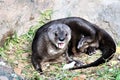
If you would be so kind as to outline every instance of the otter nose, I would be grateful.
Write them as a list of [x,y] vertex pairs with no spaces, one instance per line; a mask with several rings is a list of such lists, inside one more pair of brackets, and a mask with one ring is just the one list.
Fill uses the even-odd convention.
[[61,41],[64,41],[66,39],[62,37],[58,39]]

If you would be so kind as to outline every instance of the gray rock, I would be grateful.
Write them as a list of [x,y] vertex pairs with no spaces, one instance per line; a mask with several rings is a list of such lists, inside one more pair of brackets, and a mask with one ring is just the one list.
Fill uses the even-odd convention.
[[120,22],[119,24],[120,18],[120,0],[55,0],[55,2],[54,6],[55,6],[57,7],[53,7],[53,11],[54,13],[52,15],[52,19],[56,19],[61,18],[73,16],[81,17],[95,24],[96,24],[107,31],[115,40],[117,42],[119,42],[120,40]]
[[0,45],[4,45],[3,44],[8,36],[12,36],[15,31],[19,37],[21,35],[26,33],[27,33],[27,32],[31,26],[35,25],[37,22],[40,15],[40,12],[47,9],[51,9],[52,6],[51,5],[53,4],[51,0],[46,0],[48,1],[44,0],[0,0]]
[[13,69],[6,61],[1,58],[0,59],[0,80],[27,80],[23,78],[15,73]]
[[119,24],[120,18],[120,0],[0,0],[0,45],[4,45],[3,44],[8,36],[11,36],[15,33],[13,32],[17,32],[18,37],[19,36],[23,34],[27,33],[30,27],[37,24],[37,21],[40,15],[40,12],[45,10],[48,9],[53,9],[52,20],[65,17],[69,17],[74,16],[81,17],[95,24],[96,24],[110,33],[110,35],[114,38],[116,42],[119,42],[120,40],[120,22]]

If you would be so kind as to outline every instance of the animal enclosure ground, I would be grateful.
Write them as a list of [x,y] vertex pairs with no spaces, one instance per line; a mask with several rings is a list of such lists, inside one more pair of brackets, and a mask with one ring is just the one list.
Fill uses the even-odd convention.
[[[65,59],[62,57],[56,62],[57,61],[51,62],[48,64],[49,62],[44,63],[43,65],[44,75],[41,75],[41,76],[33,69],[30,58],[31,56],[31,52],[30,45],[31,47],[31,42],[30,42],[24,38],[21,39],[18,39],[18,40],[17,44],[10,41],[9,45],[11,45],[3,52],[7,55],[4,55],[3,57],[13,68],[15,72],[19,75],[31,80],[35,80],[36,77],[37,79],[38,80],[75,80],[79,79],[82,80],[86,79],[90,79],[97,80],[95,79],[104,80],[109,80],[113,79],[114,80],[119,73],[120,75],[120,61],[118,60],[117,59],[118,55],[120,55],[120,47],[117,47],[117,51],[113,59],[109,62],[100,66],[96,67],[89,68],[85,69],[76,70],[74,71],[62,70],[62,68],[65,63]],[[78,59],[83,61],[87,63],[91,62],[94,59],[100,56],[96,54],[92,56],[88,56],[84,54],[81,54]]]

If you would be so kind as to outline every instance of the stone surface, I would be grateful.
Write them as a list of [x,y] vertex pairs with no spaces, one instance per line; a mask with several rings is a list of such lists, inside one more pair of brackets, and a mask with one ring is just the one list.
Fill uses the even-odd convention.
[[52,16],[52,19],[65,18],[63,17],[77,16],[81,17],[95,24],[96,24],[107,31],[115,40],[116,42],[120,41],[120,22],[119,24],[120,18],[120,0],[55,0],[55,5],[53,6],[57,6],[53,8],[53,12],[54,12]]
[[116,42],[120,41],[120,22],[119,24],[120,18],[120,0],[0,0],[0,45],[3,45],[4,42],[8,36],[12,36],[14,33],[16,31],[18,35],[23,35],[21,34],[27,33],[30,27],[36,24],[38,19],[40,15],[40,12],[45,10],[47,9],[51,9],[53,10],[52,19],[56,19],[66,17],[74,16],[81,17],[91,22],[96,24],[110,33],[115,40]]
[[27,32],[31,26],[35,25],[40,15],[40,12],[45,10],[47,9],[51,9],[52,6],[50,5],[54,4],[50,1],[52,0],[0,0],[0,45],[3,45],[4,42],[8,36],[12,36],[13,33],[16,32],[18,36],[23,34],[26,33],[27,33]]
[[0,76],[0,80],[10,80],[5,76]]

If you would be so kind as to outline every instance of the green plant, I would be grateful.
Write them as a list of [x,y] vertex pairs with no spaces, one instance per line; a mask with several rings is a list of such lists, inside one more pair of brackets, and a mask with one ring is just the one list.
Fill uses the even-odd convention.
[[[25,77],[30,78],[34,80],[34,78],[37,78],[39,80],[43,80],[43,78],[38,76],[40,75],[35,71],[34,70],[32,67],[30,60],[31,50],[31,43],[35,33],[38,28],[44,24],[46,24],[44,23],[48,21],[52,18],[50,16],[52,12],[52,10],[47,10],[43,12],[41,12],[38,22],[39,23],[34,26],[32,26],[26,34],[19,36],[18,37],[16,33],[15,32],[13,36],[7,38],[7,39],[3,47],[0,47],[0,57],[1,57],[7,61],[13,68],[16,68],[20,70],[22,75],[25,75]],[[31,74],[32,73],[34,74]]]
[[117,45],[120,47],[120,40]]
[[118,68],[114,66],[113,65],[110,69],[110,67],[105,65],[103,68],[103,69],[97,71],[98,78],[96,79],[99,80],[115,80],[116,76],[120,74],[120,68]]
[[118,73],[115,80],[120,80],[120,72],[119,75]]

